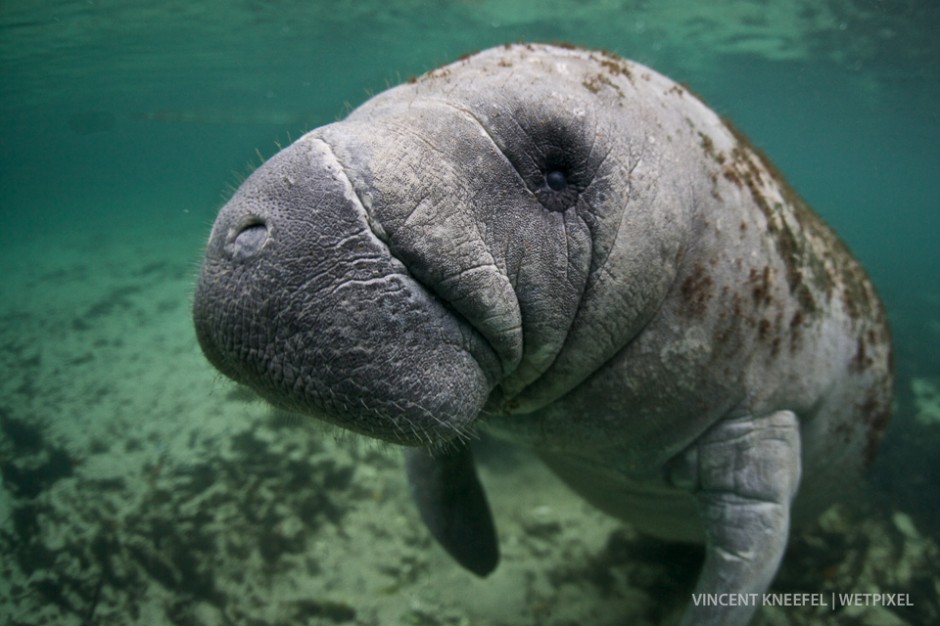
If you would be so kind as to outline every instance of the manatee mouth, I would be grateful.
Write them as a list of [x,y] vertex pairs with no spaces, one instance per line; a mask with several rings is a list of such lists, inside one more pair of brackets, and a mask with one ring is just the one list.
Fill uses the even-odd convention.
[[[277,407],[323,420],[365,435],[398,444],[428,446],[468,436],[494,384],[485,370],[498,370],[498,360],[480,335],[416,282],[400,274],[361,283],[352,280],[333,288],[333,297],[316,298],[314,293],[273,287],[266,289],[256,286],[272,279],[242,271],[219,271],[215,261],[208,261],[198,284],[193,308],[198,340],[206,357],[222,374],[246,386]],[[230,263],[243,265],[252,256],[263,258],[264,229],[253,225],[235,239]]]

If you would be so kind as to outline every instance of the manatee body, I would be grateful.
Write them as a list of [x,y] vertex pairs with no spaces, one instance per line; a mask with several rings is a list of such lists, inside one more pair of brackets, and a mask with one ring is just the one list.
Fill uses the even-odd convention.
[[[642,65],[601,52],[537,45],[514,45],[487,50],[381,93],[341,121],[316,129],[280,152],[250,176],[220,212],[212,231],[195,294],[194,317],[198,338],[208,359],[224,374],[251,387],[275,405],[408,447],[405,463],[420,512],[434,535],[464,566],[483,575],[498,559],[495,532],[466,442],[477,428],[536,450],[560,477],[593,504],[656,536],[707,543],[697,593],[744,593],[764,591],[778,567],[792,519],[811,517],[871,461],[888,419],[891,396],[891,346],[883,308],[861,267],[828,227],[797,197],[763,156],[688,90]],[[741,624],[754,608],[689,606],[684,624]]]

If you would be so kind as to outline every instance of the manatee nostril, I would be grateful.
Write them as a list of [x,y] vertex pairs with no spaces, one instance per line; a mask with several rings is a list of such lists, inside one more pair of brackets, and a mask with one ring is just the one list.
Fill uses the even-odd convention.
[[268,238],[268,229],[266,224],[259,222],[253,222],[245,225],[236,233],[229,247],[229,251],[234,259],[239,260],[250,258],[256,254],[261,250]]

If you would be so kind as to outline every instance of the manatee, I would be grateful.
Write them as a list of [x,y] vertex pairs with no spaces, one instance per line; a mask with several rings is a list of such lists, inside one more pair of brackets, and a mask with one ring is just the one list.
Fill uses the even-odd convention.
[[[543,45],[514,45],[485,50],[378,94],[337,122],[312,130],[259,167],[221,208],[211,232],[194,295],[193,316],[199,344],[213,366],[277,406],[405,447],[405,468],[422,518],[437,541],[465,567],[484,576],[498,564],[497,534],[468,443],[481,431],[533,450],[566,483],[592,504],[657,538],[704,543],[706,556],[694,593],[759,593],[767,588],[779,566],[791,525],[814,517],[871,463],[891,413],[892,349],[885,312],[867,275],[843,243],[795,193],[759,151],[685,87],[637,63],[603,52]],[[745,624],[755,606],[699,606],[690,601],[682,624]]]

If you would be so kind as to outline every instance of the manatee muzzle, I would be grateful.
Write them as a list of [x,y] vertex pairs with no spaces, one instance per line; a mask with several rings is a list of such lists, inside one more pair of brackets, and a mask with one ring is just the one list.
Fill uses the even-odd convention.
[[225,375],[248,386],[278,407],[314,416],[364,434],[402,444],[429,445],[465,436],[496,382],[500,361],[487,340],[466,320],[414,278],[376,235],[341,165],[321,140],[301,140],[278,154],[248,178],[220,212],[212,230],[195,293],[193,311],[198,340],[207,358]]

